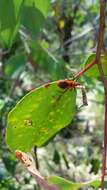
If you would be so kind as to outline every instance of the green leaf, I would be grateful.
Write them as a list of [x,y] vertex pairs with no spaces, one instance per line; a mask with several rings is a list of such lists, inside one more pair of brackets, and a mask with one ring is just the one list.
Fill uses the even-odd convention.
[[38,35],[38,34],[42,28],[44,24],[46,16],[48,15],[48,13],[50,5],[50,0],[38,0],[40,1],[36,0],[37,1],[33,0],[25,0],[24,3],[24,4],[21,17],[21,22],[23,26],[27,28],[27,29],[31,34],[35,36]]
[[19,28],[21,24],[25,26],[32,35],[37,35],[40,31],[45,21],[45,17],[47,16],[50,4],[50,2],[49,0],[41,1],[43,0],[38,1],[30,0],[32,1],[25,0],[23,3],[23,0],[0,0],[0,43],[3,46],[8,48],[11,47],[12,43],[13,43],[18,32]]
[[46,1],[42,0],[32,0],[28,1],[30,0],[25,0],[25,5],[29,6],[33,6],[37,8],[41,13],[41,15],[42,13],[44,17],[47,17],[49,10],[51,2],[51,0],[44,0]]
[[1,111],[5,104],[5,101],[2,99],[0,99],[0,111]]
[[55,176],[51,176],[47,178],[48,182],[59,187],[59,189],[64,190],[80,190],[78,189],[86,186],[92,186],[96,188],[98,188],[99,187],[101,182],[100,181],[99,179],[95,180],[82,183],[80,183],[72,182],[61,177]]
[[0,0],[0,30],[2,30],[12,27],[10,28],[14,27],[14,26],[16,23],[16,21],[14,9],[14,4],[13,0],[7,0],[9,1],[5,0]]
[[107,78],[107,55],[105,54],[106,55],[102,55],[101,61],[104,73]]
[[50,5],[51,0],[44,0],[46,1],[42,0],[36,0],[35,4],[36,6],[42,13],[45,17],[47,16],[49,11]]
[[55,164],[59,164],[60,162],[60,156],[59,152],[55,149],[54,153],[53,160]]
[[23,0],[14,0],[14,10],[16,19],[17,21],[20,16],[21,11],[23,3]]
[[[100,75],[97,64],[94,65],[87,71],[85,73],[86,76],[91,77],[97,78],[101,76]],[[107,76],[107,55],[105,54],[106,55],[101,55],[101,62],[102,66],[105,76]],[[84,64],[84,67],[89,64],[93,61],[94,61],[96,54],[95,53],[91,53],[93,54],[89,55]]]
[[40,31],[40,30],[43,26],[45,20],[43,16],[38,9],[37,9],[33,7],[29,7],[25,6],[22,13],[22,17],[21,22],[28,30],[30,32],[34,35],[37,35]]
[[31,44],[32,56],[36,63],[41,66],[44,70],[50,74],[52,78],[52,80],[57,80],[61,78],[65,78],[66,76],[66,72],[64,68],[65,64],[63,61],[64,60],[59,60],[54,57],[55,56],[51,54],[48,50],[44,48],[40,45],[37,43],[32,42]]
[[5,73],[6,75],[14,77],[15,75],[15,78],[17,74],[18,76],[18,74],[25,65],[26,63],[26,57],[25,53],[19,53],[15,54],[15,55],[10,57],[5,63],[6,65],[5,69]]
[[23,7],[23,9],[21,17],[21,22],[23,26],[27,28],[27,29],[32,35],[36,36],[40,31],[43,26],[43,25],[45,21],[45,17],[43,15],[34,5],[30,6],[29,6],[25,4]]
[[23,0],[0,0],[0,42],[3,46],[8,47],[10,47],[12,44],[18,31],[20,23],[19,25],[19,19],[20,21],[19,16],[20,10],[22,3]]
[[24,151],[28,151],[35,145],[39,147],[40,146],[44,145],[46,142],[63,128],[67,126],[70,123],[74,116],[76,111],[76,90],[74,89],[69,89],[65,91],[65,89],[60,88],[57,83],[58,82],[54,82],[43,86],[42,86],[32,91],[19,101],[13,110],[9,113],[8,118],[8,125],[6,135],[6,139],[7,143],[10,148],[10,149],[14,150],[18,149]]
[[107,181],[104,181],[104,188],[107,189]]
[[10,28],[8,28],[0,32],[0,45],[1,43],[3,47],[10,48],[14,42],[19,28],[19,22],[17,26],[16,24],[16,27],[14,29]]

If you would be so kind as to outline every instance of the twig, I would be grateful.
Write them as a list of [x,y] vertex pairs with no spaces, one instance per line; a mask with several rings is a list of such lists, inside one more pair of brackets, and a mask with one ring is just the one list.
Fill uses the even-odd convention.
[[84,73],[94,65],[96,64],[96,60],[93,60],[90,64],[86,65],[86,67],[81,70],[76,74],[74,75],[73,79],[74,79],[78,80]]
[[46,181],[48,180],[44,180],[46,179],[42,176],[41,175],[38,170],[34,167],[32,162],[26,153],[22,152],[17,150],[16,152],[16,156],[22,163],[22,165],[23,163],[25,167],[32,176],[36,179],[37,183],[45,189],[48,190],[58,190],[58,188],[56,186],[52,185],[51,185]]
[[104,178],[106,174],[107,176],[106,167],[106,163],[107,149],[107,93],[105,93],[105,119],[104,134],[104,147],[103,154],[102,169],[102,174],[101,187],[102,189],[100,190],[104,190]]
[[101,53],[103,49],[104,45],[104,39],[105,27],[105,23],[106,9],[106,1],[104,0],[100,0],[100,25],[99,29],[98,42],[97,48],[96,57],[95,59],[98,66],[99,71],[101,76],[102,81],[104,85],[104,87],[107,91],[107,82],[104,76],[104,73],[101,62],[100,61]]
[[39,170],[39,164],[37,151],[37,147],[35,145],[34,147],[34,156],[36,168]]
[[105,118],[104,133],[104,151],[103,155],[102,168],[102,175],[101,186],[101,190],[104,190],[104,178],[106,174],[106,164],[107,148],[107,80],[104,75],[104,73],[101,62],[100,63],[101,51],[103,50],[104,46],[104,38],[105,28],[105,24],[106,8],[106,0],[100,0],[100,25],[99,29],[98,42],[97,48],[96,59],[95,59],[97,63],[101,78],[104,86],[105,94]]

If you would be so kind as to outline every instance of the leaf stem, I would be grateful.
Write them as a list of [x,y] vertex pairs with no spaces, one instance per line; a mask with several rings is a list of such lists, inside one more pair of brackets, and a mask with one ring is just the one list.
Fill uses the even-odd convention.
[[98,69],[100,73],[101,79],[103,83],[105,94],[105,115],[104,132],[104,147],[103,154],[102,169],[102,173],[101,186],[101,190],[104,190],[104,181],[105,175],[107,175],[106,171],[106,167],[107,151],[107,77],[105,77],[101,62],[100,61],[101,53],[103,49],[104,51],[104,41],[105,25],[106,8],[106,3],[107,1],[105,0],[100,0],[100,22],[99,27],[98,42],[96,56],[95,60],[91,63],[89,64],[83,69],[77,73],[74,77],[74,79],[78,79],[77,80],[89,69],[95,64],[99,65],[98,66]]
[[97,60],[93,60],[90,64],[86,65],[86,67],[85,67],[81,70],[78,72],[77,71],[77,75],[76,73],[73,79],[77,80],[89,69],[98,62],[95,61]]

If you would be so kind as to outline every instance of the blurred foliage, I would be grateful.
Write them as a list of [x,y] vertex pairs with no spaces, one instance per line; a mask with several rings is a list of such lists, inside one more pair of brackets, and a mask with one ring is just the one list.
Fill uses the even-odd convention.
[[[5,132],[7,125],[7,116],[9,112],[20,99],[22,97],[34,88],[44,84],[44,83],[68,77],[73,77],[74,74],[83,67],[84,63],[87,64],[86,59],[90,54],[94,55],[96,48],[99,18],[99,2],[94,0],[82,0],[78,1],[72,0],[23,0],[0,0],[0,148],[0,190],[40,190],[34,179],[27,173],[17,161],[13,154],[9,149],[5,142]],[[42,174],[45,176],[56,174],[71,181],[77,182],[86,182],[100,176],[101,172],[102,149],[103,133],[103,106],[104,102],[103,97],[103,89],[100,80],[98,82],[97,78],[93,77],[93,70],[88,74],[83,76],[80,80],[81,83],[86,86],[89,107],[79,109],[82,103],[80,90],[78,92],[77,97],[77,113],[73,121],[42,148],[37,148],[37,151],[32,150],[32,155]],[[14,135],[12,138],[14,141]],[[93,188],[87,188],[91,190]]]

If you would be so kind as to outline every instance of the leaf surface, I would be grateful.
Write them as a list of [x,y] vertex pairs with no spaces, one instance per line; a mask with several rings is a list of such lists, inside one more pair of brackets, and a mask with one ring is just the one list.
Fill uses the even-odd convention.
[[45,21],[45,17],[43,15],[34,5],[30,6],[29,6],[25,4],[23,7],[23,9],[21,17],[21,24],[26,28],[28,32],[32,34],[34,36],[38,35],[38,34],[43,26],[43,25]]
[[14,77],[15,76],[16,77],[24,66],[25,66],[26,62],[26,57],[25,53],[18,53],[12,56],[5,62],[6,66],[5,69],[5,73],[6,75]]
[[[85,73],[86,76],[91,77],[97,78],[101,76],[100,75],[97,64],[94,65],[87,71]],[[101,62],[102,66],[105,76],[107,76],[107,55],[101,55]],[[88,58],[86,60],[84,64],[84,68],[87,64],[89,64],[93,61],[94,61],[96,55],[97,54],[94,53],[90,54]]]
[[66,70],[64,64],[66,63],[62,61],[64,60],[62,60],[56,59],[54,55],[51,54],[48,50],[44,48],[38,43],[36,43],[32,42],[31,44],[32,56],[35,61],[35,63],[36,63],[42,67],[45,71],[49,73],[52,79],[53,80],[57,80],[61,78],[65,78],[66,76]]
[[20,11],[22,3],[22,0],[0,0],[0,42],[2,45],[2,46],[6,47],[10,47],[14,41],[14,40],[19,29],[20,23]]
[[63,128],[69,124],[73,118],[75,114],[76,110],[76,89],[69,89],[65,91],[65,89],[60,88],[57,83],[58,82],[52,82],[54,83],[47,84],[38,88],[34,90],[29,93],[19,101],[13,110],[9,113],[8,118],[8,125],[6,135],[6,139],[7,143],[12,150],[16,150],[29,151],[34,145],[39,146],[43,146],[46,142]]
[[58,176],[50,176],[50,178],[49,176],[47,180],[49,180],[47,181],[54,185],[58,186],[60,188],[58,189],[65,190],[78,190],[83,187],[90,186],[95,187],[93,188],[98,188],[99,187],[101,182],[100,183],[100,179],[98,179],[86,182],[80,183],[78,183],[70,181]]

